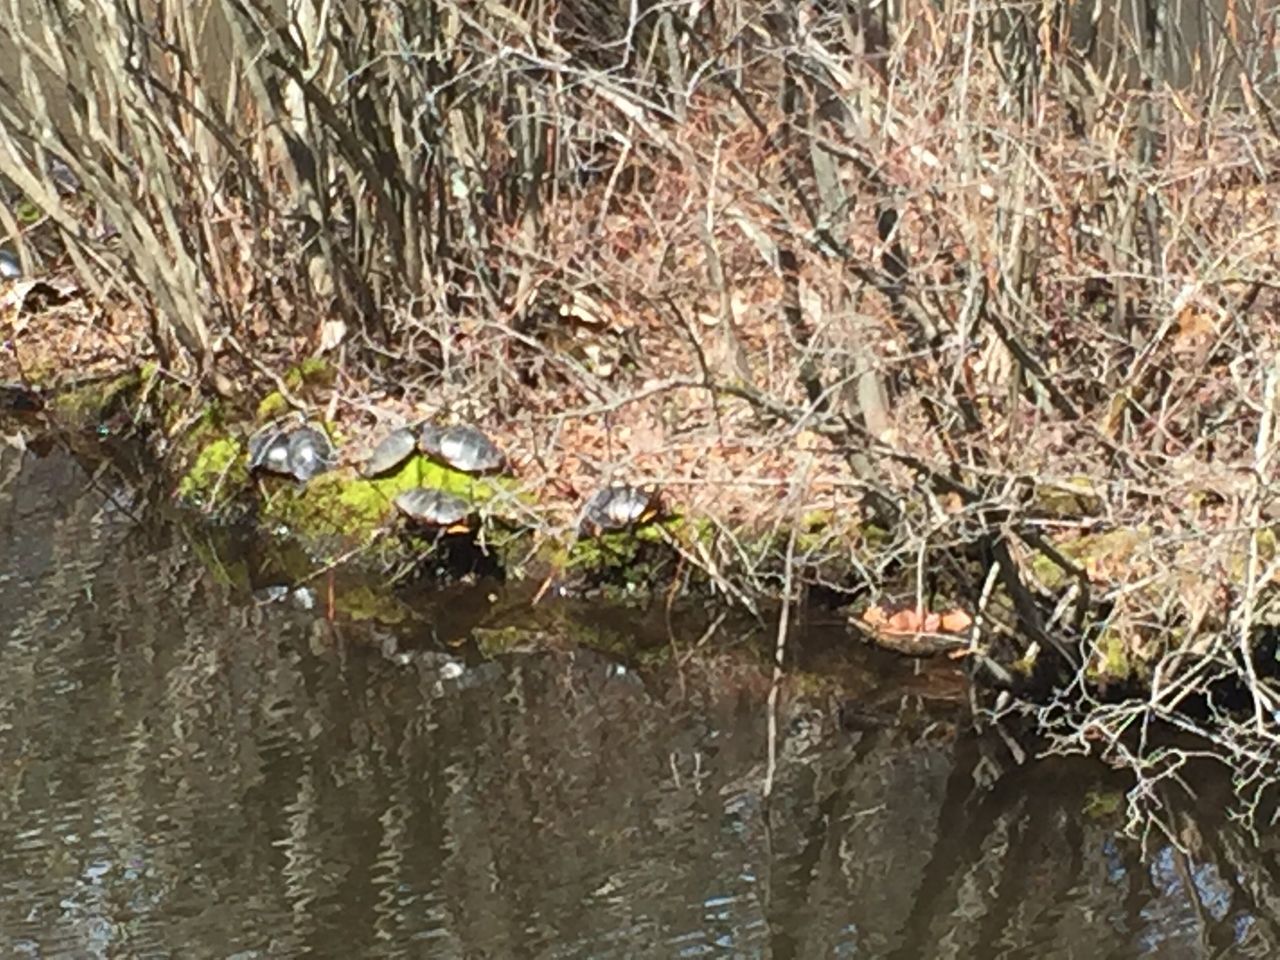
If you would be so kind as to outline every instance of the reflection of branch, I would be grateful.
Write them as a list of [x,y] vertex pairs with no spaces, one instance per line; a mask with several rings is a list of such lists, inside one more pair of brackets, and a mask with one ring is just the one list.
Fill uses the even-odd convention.
[[767,752],[767,768],[762,792],[766,803],[771,796],[777,767],[778,707],[781,686],[792,597],[795,543],[799,525],[797,516],[791,524],[785,555],[781,607],[778,620],[771,682],[767,704],[767,727],[768,731]]

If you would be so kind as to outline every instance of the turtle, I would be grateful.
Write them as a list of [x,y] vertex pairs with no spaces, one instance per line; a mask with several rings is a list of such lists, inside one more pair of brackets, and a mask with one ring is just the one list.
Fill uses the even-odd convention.
[[22,271],[20,263],[17,257],[11,252],[4,249],[0,249],[0,279],[18,279],[22,277]]
[[597,491],[584,504],[580,528],[598,533],[623,531],[645,523],[654,518],[658,512],[658,499],[656,487],[614,483]]
[[292,476],[304,483],[332,466],[334,455],[332,445],[323,431],[311,425],[305,425],[290,429],[277,422],[261,429],[251,436],[248,443],[248,463],[250,471],[260,471]]
[[445,427],[428,424],[422,427],[418,439],[419,446],[423,453],[458,471],[474,474],[499,472],[507,468],[506,456],[491,439],[476,427],[468,425],[460,425]]
[[449,533],[468,529],[473,510],[472,505],[464,499],[438,489],[419,487],[400,492],[394,499],[395,507],[408,518],[426,526],[440,528]]
[[315,476],[330,469],[334,460],[334,450],[326,434],[322,430],[310,425],[304,425],[290,432],[287,441],[287,470],[299,481],[305,483]]
[[416,427],[403,426],[394,430],[378,443],[362,466],[361,471],[365,477],[372,477],[395,470],[416,452],[418,440]]
[[248,467],[251,472],[260,470],[273,473],[289,473],[289,432],[277,424],[272,424],[257,431],[248,439]]

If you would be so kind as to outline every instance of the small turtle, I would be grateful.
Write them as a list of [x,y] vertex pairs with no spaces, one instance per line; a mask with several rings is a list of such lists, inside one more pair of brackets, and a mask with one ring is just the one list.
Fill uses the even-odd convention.
[[412,520],[430,527],[443,528],[447,533],[469,529],[469,520],[473,512],[471,504],[461,498],[437,489],[419,487],[402,492],[395,497],[394,504],[399,511]]
[[289,433],[277,424],[272,424],[257,431],[248,440],[248,464],[250,472],[260,470],[268,472],[286,474],[291,472],[289,466]]
[[22,277],[22,272],[20,263],[17,257],[11,252],[4,249],[0,249],[0,279],[18,279]]
[[608,486],[598,491],[587,500],[582,511],[581,528],[597,532],[613,532],[625,530],[646,523],[658,514],[657,488],[650,486],[641,487],[619,483]]
[[248,463],[250,471],[260,471],[291,476],[304,483],[332,466],[334,455],[333,448],[324,432],[313,426],[305,425],[291,429],[278,422],[260,429],[251,436],[248,443]]
[[362,474],[367,477],[373,477],[396,469],[408,459],[417,449],[417,437],[415,428],[406,426],[394,430],[379,442],[362,466]]
[[464,425],[444,427],[429,424],[422,427],[418,440],[419,446],[423,453],[461,472],[477,474],[497,472],[506,468],[506,456],[489,437],[474,426]]
[[309,425],[305,425],[290,432],[287,441],[288,454],[287,470],[299,481],[305,483],[315,476],[330,469],[334,460],[334,450],[326,434],[321,430]]

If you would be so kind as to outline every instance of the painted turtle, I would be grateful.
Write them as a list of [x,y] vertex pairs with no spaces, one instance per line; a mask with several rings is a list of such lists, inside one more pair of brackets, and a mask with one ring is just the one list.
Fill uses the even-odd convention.
[[21,265],[17,257],[11,252],[0,248],[0,279],[19,279],[22,275]]
[[334,458],[334,450],[326,434],[316,427],[305,425],[290,430],[279,423],[262,428],[250,437],[248,445],[248,463],[250,471],[261,471],[292,476],[304,483],[318,474],[331,468]]
[[258,430],[248,440],[248,467],[251,472],[260,470],[273,473],[289,473],[289,460],[288,431],[276,423]]
[[440,528],[450,532],[467,529],[473,510],[471,504],[459,497],[437,489],[419,487],[402,492],[394,498],[395,507],[408,518],[426,526]]
[[429,424],[422,427],[418,440],[419,446],[423,453],[463,473],[482,474],[504,470],[507,463],[505,455],[489,437],[474,426],[462,425],[445,427]]
[[288,471],[299,481],[305,483],[315,476],[332,468],[336,452],[324,431],[307,424],[292,431],[288,434]]
[[394,430],[378,443],[364,463],[361,472],[365,477],[372,477],[395,470],[409,458],[416,451],[418,440],[415,427],[404,426]]
[[596,492],[587,500],[583,508],[581,528],[599,533],[623,531],[643,524],[653,519],[658,514],[658,497],[656,487],[614,483]]

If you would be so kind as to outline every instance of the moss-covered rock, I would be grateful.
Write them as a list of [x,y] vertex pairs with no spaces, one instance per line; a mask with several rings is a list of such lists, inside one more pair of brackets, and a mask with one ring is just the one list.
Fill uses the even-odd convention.
[[515,496],[512,482],[504,478],[476,478],[438,464],[420,455],[414,455],[396,472],[374,478],[364,478],[345,471],[335,471],[315,477],[303,488],[285,480],[270,480],[272,493],[264,508],[264,513],[283,522],[296,532],[305,536],[336,537],[357,540],[366,539],[395,515],[394,500],[399,493],[419,487],[436,488],[466,499],[481,508],[503,495]]
[[[1137,552],[1151,541],[1151,531],[1146,525],[1075,537],[1057,542],[1054,547],[1065,557],[1087,571],[1091,577],[1104,578],[1117,571],[1125,569],[1134,559]],[[1040,585],[1054,591],[1064,586],[1071,575],[1046,554],[1038,553],[1031,559],[1031,570]]]
[[192,464],[179,481],[178,496],[183,501],[206,508],[212,508],[221,500],[226,500],[248,480],[248,473],[240,440],[224,436],[210,441],[201,447]]
[[280,391],[272,391],[266,395],[258,405],[256,412],[256,420],[260,423],[266,423],[285,415],[289,412],[291,406]]
[[356,584],[335,592],[334,599],[334,610],[354,621],[371,621],[391,625],[404,623],[412,619],[414,613],[392,593],[369,584]]
[[79,429],[98,426],[117,408],[135,393],[141,382],[139,375],[134,372],[120,376],[106,378],[56,390],[48,400],[47,408],[62,426]]
[[1038,508],[1051,517],[1067,518],[1096,515],[1102,508],[1103,498],[1097,487],[1096,481],[1086,476],[1072,476],[1056,482],[1038,484],[1035,489],[1034,502]]
[[1094,652],[1086,667],[1087,676],[1093,683],[1106,684],[1131,679],[1138,665],[1130,642],[1118,629],[1108,629],[1103,631],[1095,643]]
[[323,357],[309,357],[287,371],[284,377],[286,385],[291,388],[298,388],[304,386],[331,386],[335,379],[337,372],[335,367]]

